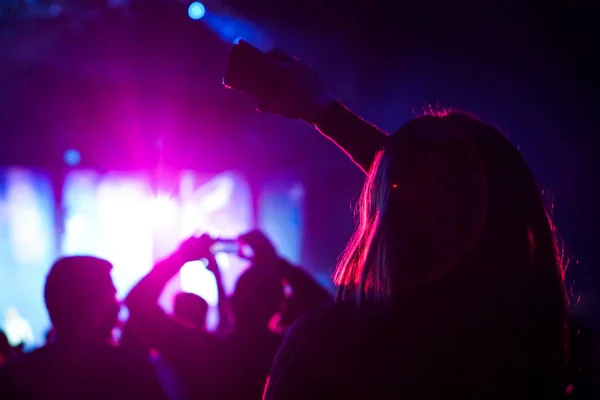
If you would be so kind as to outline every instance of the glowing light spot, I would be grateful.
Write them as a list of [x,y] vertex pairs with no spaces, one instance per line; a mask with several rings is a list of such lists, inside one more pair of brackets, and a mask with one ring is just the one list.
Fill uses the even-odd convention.
[[98,222],[96,242],[97,246],[96,255],[109,260],[113,263],[112,277],[119,297],[124,296],[131,288],[149,269],[153,262],[153,221],[148,217],[149,209],[143,205],[148,205],[148,183],[140,179],[114,176],[105,178],[99,183],[96,189],[96,214]]
[[159,195],[151,200],[151,205],[150,209],[151,217],[156,225],[164,225],[168,224],[176,219],[178,210],[178,206],[175,201],[167,196],[163,195]]
[[198,20],[202,18],[205,15],[206,11],[205,6],[200,2],[192,2],[188,8],[188,14],[190,18],[194,20]]
[[81,156],[79,152],[75,149],[69,149],[65,151],[63,158],[65,163],[70,166],[75,166],[79,164],[81,160]]
[[16,260],[24,264],[42,261],[50,250],[51,245],[49,240],[50,234],[48,230],[47,221],[38,191],[35,186],[35,178],[29,173],[22,171],[11,171],[8,178],[9,182],[7,198],[8,214],[8,230],[10,243]]
[[4,328],[9,344],[14,347],[22,343],[27,346],[34,344],[34,335],[33,330],[29,322],[23,317],[19,313],[16,307],[10,307],[5,311],[4,322]]
[[66,229],[70,234],[77,235],[81,235],[85,234],[86,221],[83,215],[74,215],[67,218],[66,223]]
[[242,40],[245,40],[245,38],[241,36],[236,37],[233,41],[234,44],[240,44],[238,43]]

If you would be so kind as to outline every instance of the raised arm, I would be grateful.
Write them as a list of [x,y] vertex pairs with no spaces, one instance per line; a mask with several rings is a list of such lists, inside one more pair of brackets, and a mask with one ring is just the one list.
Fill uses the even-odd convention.
[[159,298],[166,284],[178,273],[185,262],[179,254],[175,253],[169,257],[157,263],[149,273],[138,282],[126,297],[125,302],[130,314],[126,329],[132,334],[144,341],[147,347],[160,347],[161,343],[165,342],[176,323],[165,313],[158,303]]
[[270,81],[256,82],[251,87],[263,86],[263,90],[253,90],[246,86],[237,88],[258,98],[257,110],[276,114],[293,119],[299,119],[317,127],[320,132],[339,146],[365,173],[370,169],[376,153],[382,148],[387,138],[387,134],[350,111],[342,104],[329,95],[322,79],[315,69],[279,49],[275,49],[267,52],[265,62],[270,64],[272,68],[269,77]]
[[375,156],[378,151],[382,149],[388,137],[386,133],[355,114],[338,101],[332,101],[327,104],[314,122],[314,126],[324,135],[340,147],[365,173],[369,171]]
[[219,317],[219,323],[216,330],[217,334],[222,335],[228,334],[231,327],[231,315],[229,299],[225,291],[219,266],[215,256],[211,254],[207,257],[208,261],[207,269],[214,274],[217,290],[218,301],[217,306]]
[[149,346],[159,347],[170,340],[171,335],[178,329],[178,323],[172,320],[162,309],[158,303],[159,298],[166,285],[181,269],[185,263],[205,258],[209,251],[212,239],[207,235],[186,240],[174,254],[156,264],[151,271],[136,284],[125,299],[125,305],[129,308],[131,321],[137,325],[136,333],[147,341]]

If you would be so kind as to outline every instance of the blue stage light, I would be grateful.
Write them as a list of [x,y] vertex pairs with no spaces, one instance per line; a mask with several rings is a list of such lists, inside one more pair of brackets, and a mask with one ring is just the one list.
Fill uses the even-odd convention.
[[198,20],[202,18],[205,15],[206,11],[205,6],[200,2],[192,2],[188,8],[188,14],[190,18],[194,20]]
[[69,149],[65,151],[63,158],[65,163],[70,166],[75,166],[79,164],[81,160],[81,156],[79,151],[75,149]]

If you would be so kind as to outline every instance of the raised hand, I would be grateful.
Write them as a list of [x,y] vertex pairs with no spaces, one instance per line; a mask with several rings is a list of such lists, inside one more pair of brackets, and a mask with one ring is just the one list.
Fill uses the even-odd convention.
[[271,264],[279,261],[280,259],[274,246],[268,238],[260,231],[254,230],[242,235],[237,239],[241,242],[248,245],[252,250],[254,254],[252,261],[256,264]]
[[273,89],[259,98],[257,107],[259,111],[267,112],[293,119],[299,119],[314,124],[321,113],[334,99],[330,97],[320,76],[315,69],[279,49],[268,51],[267,55],[277,66],[277,75],[273,77],[276,81]]
[[178,250],[178,253],[184,263],[185,262],[197,261],[205,258],[209,259],[213,258],[210,248],[214,243],[214,239],[207,235],[208,234],[204,234],[198,237],[192,237],[184,241],[180,246]]

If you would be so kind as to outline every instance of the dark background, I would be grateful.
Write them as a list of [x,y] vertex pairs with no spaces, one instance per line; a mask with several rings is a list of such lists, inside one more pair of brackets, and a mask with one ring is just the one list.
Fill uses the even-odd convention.
[[[268,176],[287,176],[302,180],[307,188],[304,262],[313,271],[330,271],[353,228],[351,204],[362,184],[362,175],[334,146],[302,124],[255,113],[250,98],[223,89],[220,83],[230,45],[205,23],[188,19],[185,1],[140,1],[115,9],[100,0],[60,2],[66,11],[55,18],[40,18],[26,2],[4,1],[0,27],[0,165],[23,165],[54,169],[61,168],[64,149],[75,147],[83,153],[82,165],[104,170],[152,168],[162,164],[174,169],[188,167],[211,173],[233,168],[245,172],[257,186]],[[600,315],[597,298],[600,279],[596,241],[599,236],[597,202],[599,190],[597,75],[599,68],[598,12],[591,1],[556,4],[527,2],[416,2],[225,0],[204,2],[209,12],[214,9],[249,22],[283,48],[316,66],[327,80],[332,91],[357,112],[390,132],[429,105],[468,110],[509,133],[524,155],[546,193],[567,254],[572,259],[567,282],[573,293],[573,311],[589,317]],[[51,3],[37,2],[41,9]]]

